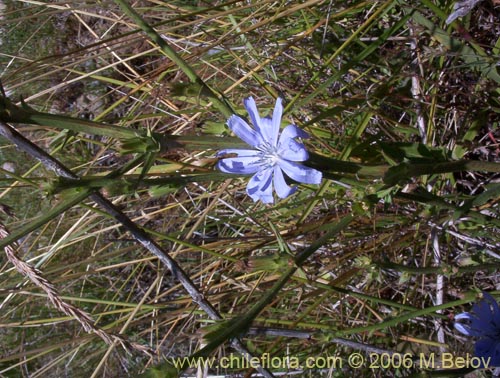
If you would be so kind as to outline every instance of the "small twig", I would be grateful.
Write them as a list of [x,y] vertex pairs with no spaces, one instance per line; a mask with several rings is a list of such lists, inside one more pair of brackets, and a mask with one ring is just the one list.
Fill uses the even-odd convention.
[[[271,336],[278,337],[293,338],[306,339],[311,340],[318,331],[301,331],[290,329],[264,327],[250,327],[247,334],[254,335]],[[332,338],[328,340],[333,344],[337,344],[358,350],[362,350],[368,353],[387,354],[391,355],[397,353],[390,350],[378,348],[369,344],[362,343],[343,338]]]
[[419,79],[419,70],[420,66],[419,61],[419,55],[417,47],[417,38],[413,27],[410,23],[410,31],[412,35],[410,42],[410,49],[415,53],[414,63],[412,63],[413,69],[414,71],[411,77],[411,90],[412,96],[415,101],[416,122],[419,133],[423,144],[427,144],[427,133],[426,128],[425,119],[423,115],[421,103],[422,99],[421,89]]
[[248,335],[270,336],[275,337],[297,338],[300,339],[311,339],[314,333],[310,331],[301,331],[289,329],[280,328],[260,327],[250,327],[248,331]]
[[331,0],[328,6],[326,14],[326,18],[324,28],[322,39],[321,47],[320,52],[320,58],[324,57],[323,56],[324,49],[327,32],[330,19],[331,15],[331,11],[332,5],[333,0]]
[[[439,267],[442,263],[441,254],[439,243],[438,235],[438,231],[435,227],[431,231],[431,239],[434,256],[435,265]],[[436,297],[434,305],[438,306],[443,304],[444,294],[444,278],[443,274],[438,274],[436,278]],[[439,319],[435,319],[434,322],[436,328],[438,341],[442,344],[445,344],[445,336],[444,331]],[[445,351],[444,347],[440,347],[442,353],[446,352]],[[437,313],[442,313],[442,311],[438,309]]]

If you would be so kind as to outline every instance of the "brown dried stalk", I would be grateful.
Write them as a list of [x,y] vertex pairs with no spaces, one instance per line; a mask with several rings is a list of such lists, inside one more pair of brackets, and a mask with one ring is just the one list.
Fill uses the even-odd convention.
[[[107,333],[102,329],[96,326],[94,321],[89,314],[77,307],[64,301],[59,294],[53,283],[44,277],[42,272],[20,258],[17,254],[16,250],[17,246],[14,242],[10,245],[7,245],[4,249],[7,258],[17,271],[46,293],[49,299],[56,309],[78,321],[86,332],[90,333],[94,333],[100,337],[106,344],[111,345],[118,343],[127,350],[134,349],[151,356],[154,353],[148,348],[139,344],[128,342],[119,336]],[[0,221],[0,239],[3,239],[9,235],[9,233],[5,226]]]

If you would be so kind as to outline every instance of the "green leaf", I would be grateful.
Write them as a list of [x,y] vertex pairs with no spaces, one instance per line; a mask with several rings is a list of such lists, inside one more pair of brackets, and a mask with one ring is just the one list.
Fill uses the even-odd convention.
[[202,129],[204,133],[214,135],[223,135],[228,133],[228,129],[225,125],[225,123],[219,122],[209,121],[205,121],[202,126]]
[[144,373],[140,375],[140,378],[178,378],[180,373],[179,370],[168,361],[165,361],[148,369]]
[[500,184],[496,183],[492,184],[486,186],[486,190],[480,194],[470,199],[463,204],[455,213],[455,217],[460,217],[467,213],[474,207],[478,207],[483,205],[491,201],[494,202],[498,201],[500,194]]
[[417,163],[432,162],[441,162],[448,161],[451,154],[448,150],[441,148],[433,148],[421,143],[396,143],[378,142],[377,144],[388,161],[389,163],[402,162],[413,162]]

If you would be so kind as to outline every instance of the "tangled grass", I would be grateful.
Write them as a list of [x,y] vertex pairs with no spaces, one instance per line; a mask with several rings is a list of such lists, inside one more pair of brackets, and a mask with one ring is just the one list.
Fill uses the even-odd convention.
[[[498,157],[500,76],[497,71],[500,32],[499,11],[495,2],[483,1],[449,26],[445,21],[454,7],[451,1],[229,1],[48,2],[27,0],[4,0],[0,12],[1,125],[0,166],[3,254],[0,263],[0,377],[98,377],[247,375],[361,377],[491,376],[491,371],[441,366],[438,356],[472,353],[472,342],[453,330],[453,315],[469,309],[478,291],[500,290],[499,267]],[[245,192],[248,177],[224,176],[214,170],[216,150],[235,142],[225,124],[229,113],[245,114],[242,100],[251,95],[268,114],[278,96],[285,100],[285,120],[306,130],[312,137],[304,141],[327,177],[320,186],[301,185],[296,194],[271,206],[252,202]],[[299,366],[224,367],[175,369],[171,360],[196,354],[223,358],[232,354],[297,359]],[[394,359],[375,370],[369,359],[396,354],[412,356],[404,367]],[[336,366],[305,366],[309,358],[342,358]],[[343,164],[388,169],[364,175],[345,170]],[[359,352],[367,360],[357,370],[348,364],[348,357]],[[447,169],[447,163],[463,159],[478,169]],[[423,366],[418,356],[436,356],[436,363]]]

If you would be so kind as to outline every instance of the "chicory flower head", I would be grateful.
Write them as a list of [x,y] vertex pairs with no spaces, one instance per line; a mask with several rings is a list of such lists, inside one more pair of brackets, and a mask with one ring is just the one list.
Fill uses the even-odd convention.
[[241,139],[253,149],[226,149],[218,152],[217,156],[222,158],[217,164],[218,169],[225,173],[244,174],[253,174],[247,186],[247,194],[255,201],[260,200],[265,203],[273,203],[273,184],[278,197],[286,198],[297,190],[297,186],[291,187],[285,182],[283,172],[292,179],[299,182],[309,184],[320,184],[322,177],[322,172],[298,163],[307,160],[309,156],[304,145],[297,138],[307,138],[308,134],[294,125],[287,125],[280,134],[280,128],[283,109],[281,97],[277,99],[272,117],[260,117],[253,97],[249,97],[243,101],[253,125],[253,128],[243,119],[236,115],[232,115],[227,122],[230,129]]
[[456,321],[454,325],[457,330],[465,335],[478,338],[475,344],[474,351],[475,356],[486,359],[490,358],[488,362],[488,367],[500,367],[500,309],[498,303],[490,294],[483,292],[483,298],[473,306],[472,311],[459,314],[454,317]]

